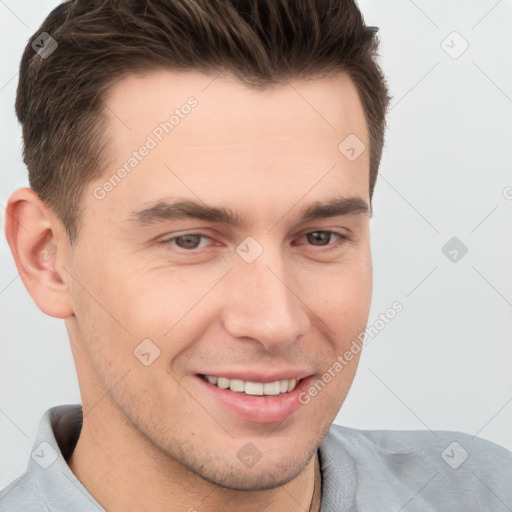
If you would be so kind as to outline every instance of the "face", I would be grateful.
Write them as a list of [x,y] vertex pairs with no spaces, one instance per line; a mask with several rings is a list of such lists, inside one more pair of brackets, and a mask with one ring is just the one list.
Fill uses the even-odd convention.
[[214,77],[195,72],[178,73],[163,71],[125,78],[111,89],[106,99],[107,133],[111,160],[102,178],[90,183],[85,191],[79,236],[69,258],[70,294],[74,315],[65,321],[72,341],[85,411],[107,393],[108,404],[122,420],[109,426],[113,429],[133,428],[162,458],[219,485],[234,489],[263,489],[285,484],[299,474],[310,460],[345,399],[357,368],[358,353],[349,362],[343,357],[366,326],[371,298],[371,261],[369,237],[369,165],[368,136],[362,106],[352,82],[344,75],[294,82],[262,91],[253,90],[226,76]]

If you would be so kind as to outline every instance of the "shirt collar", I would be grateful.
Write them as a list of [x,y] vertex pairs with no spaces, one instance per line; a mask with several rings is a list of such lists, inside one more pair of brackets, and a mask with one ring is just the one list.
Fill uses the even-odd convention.
[[[104,510],[79,481],[69,467],[66,461],[74,450],[81,430],[83,418],[82,407],[77,404],[56,406],[46,411],[41,419],[27,468],[28,472],[32,474],[36,484],[48,509],[57,512],[73,510],[79,512],[96,512]],[[319,448],[319,456],[322,478],[322,502],[320,512],[336,512],[340,510],[349,510],[349,508],[339,508],[345,506],[350,507],[355,493],[356,483],[351,477],[355,472],[354,461],[330,429]]]
[[65,459],[72,453],[78,439],[82,423],[82,407],[78,405],[60,405],[47,410],[41,418],[27,469],[32,475],[46,505],[53,512],[67,512],[71,510],[79,512],[96,512],[104,510],[90,494],[72,472]]

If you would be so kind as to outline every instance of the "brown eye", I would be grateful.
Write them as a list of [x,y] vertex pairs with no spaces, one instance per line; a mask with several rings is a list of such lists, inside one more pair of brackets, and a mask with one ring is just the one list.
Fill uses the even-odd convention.
[[332,235],[336,235],[340,238],[343,238],[341,234],[335,232],[329,231],[315,231],[306,234],[305,236],[310,244],[316,246],[325,246],[330,245]]
[[201,243],[201,240],[210,238],[205,235],[201,234],[195,234],[187,234],[174,237],[167,239],[162,242],[171,245],[175,245],[182,249],[191,250],[199,248]]
[[177,237],[176,240],[178,246],[182,248],[189,249],[193,249],[197,248],[199,244],[201,239],[201,235],[182,235],[184,236]]

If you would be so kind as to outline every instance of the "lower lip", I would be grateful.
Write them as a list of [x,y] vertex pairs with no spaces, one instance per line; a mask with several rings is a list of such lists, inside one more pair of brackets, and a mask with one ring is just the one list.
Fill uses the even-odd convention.
[[314,376],[310,376],[301,380],[293,391],[272,396],[258,396],[248,395],[242,392],[234,392],[228,389],[222,389],[208,382],[201,377],[196,375],[196,378],[201,386],[219,403],[239,418],[246,421],[259,424],[273,423],[282,421],[298,410],[303,405],[299,400],[299,394],[304,390],[308,389],[310,385],[314,380]]

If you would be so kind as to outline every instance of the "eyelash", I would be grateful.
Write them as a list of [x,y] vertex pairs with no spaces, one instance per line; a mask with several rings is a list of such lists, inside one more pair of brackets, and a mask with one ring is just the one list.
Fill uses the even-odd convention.
[[[309,244],[312,247],[318,247],[326,251],[336,248],[340,245],[345,241],[349,239],[346,235],[334,231],[326,230],[315,230],[303,234],[301,237],[302,238],[315,233],[327,233],[338,237],[338,243],[330,243],[326,245],[319,245],[317,246]],[[209,236],[201,233],[192,233],[187,233],[177,236],[162,240],[161,243],[165,245],[175,245],[179,249],[185,252],[189,252],[191,253],[203,249],[202,247],[198,247],[190,249],[187,249],[180,247],[173,243],[175,241],[181,238],[189,236],[198,236],[202,239],[211,239]]]

